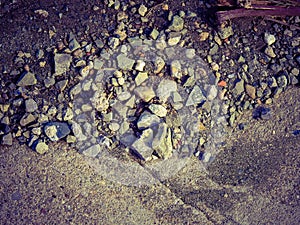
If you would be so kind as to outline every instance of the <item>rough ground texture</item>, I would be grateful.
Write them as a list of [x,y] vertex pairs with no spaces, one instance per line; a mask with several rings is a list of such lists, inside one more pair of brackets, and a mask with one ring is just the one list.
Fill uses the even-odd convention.
[[[102,177],[89,165],[85,157],[67,144],[64,140],[49,143],[49,149],[43,156],[14,140],[12,146],[0,145],[0,224],[235,224],[300,224],[300,185],[299,181],[300,147],[300,114],[299,87],[291,85],[284,93],[264,96],[263,102],[271,99],[269,119],[253,119],[253,110],[248,109],[236,115],[226,139],[226,145],[205,171],[197,157],[192,157],[181,171],[168,179],[151,186],[133,187],[112,182]],[[70,32],[75,33],[78,40],[89,41],[95,37],[105,38],[112,35],[116,25],[115,10],[107,7],[100,1],[27,1],[0,1],[0,58],[1,74],[0,105],[4,104],[15,97],[14,86],[19,77],[19,73],[9,73],[15,69],[22,71],[24,66],[14,61],[18,51],[29,52],[33,57],[38,49],[44,49],[46,65],[41,68],[34,57],[25,58],[25,62],[36,75],[37,85],[33,88],[29,88],[29,95],[55,104],[54,98],[59,92],[55,87],[45,88],[43,81],[53,73],[53,56],[51,49]],[[213,34],[218,29],[213,26],[209,10],[201,3],[213,1],[186,1],[183,7],[183,1],[159,1],[148,5],[148,16],[152,27],[163,30],[168,27],[166,11],[159,9],[164,4],[168,4],[170,11],[187,10],[196,11],[198,17],[194,20],[186,20],[185,25],[188,29],[187,38],[200,56],[205,59],[210,51],[213,61],[221,62],[224,55],[238,60],[241,50],[249,65],[249,83],[253,81],[253,87],[260,76],[268,76],[285,69],[289,72],[294,68],[300,68],[295,59],[299,52],[299,36],[295,30],[290,31],[288,26],[275,24],[261,18],[251,19],[240,19],[233,22],[234,34],[228,45],[212,43],[213,38],[200,42],[198,36],[207,30]],[[129,6],[130,26],[127,35],[132,36],[143,26],[151,25],[141,23],[137,13],[130,10],[143,1],[121,1]],[[266,31],[276,33],[277,43],[273,47],[278,57],[274,59],[263,58],[265,45],[263,36]],[[241,64],[231,65],[228,60],[224,60],[220,76],[227,81],[229,90],[234,88],[235,82],[225,77],[235,73]],[[13,124],[13,119],[19,120],[23,112],[14,109],[11,126],[14,131],[18,131],[18,124]],[[255,57],[264,65],[254,71],[250,71]],[[46,19],[33,12],[37,9],[46,9],[49,15]],[[75,83],[71,78],[68,88]],[[229,100],[240,100],[238,95]],[[288,67],[278,69],[279,64]],[[255,106],[255,100],[248,100]],[[206,26],[198,26],[206,22]],[[94,11],[94,6],[100,7]],[[251,47],[251,51],[244,50]],[[218,49],[214,53],[211,49]],[[295,21],[287,19],[286,22]]]

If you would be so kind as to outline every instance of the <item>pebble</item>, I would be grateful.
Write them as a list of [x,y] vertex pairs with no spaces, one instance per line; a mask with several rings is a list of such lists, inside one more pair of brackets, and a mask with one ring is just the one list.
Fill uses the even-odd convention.
[[175,31],[180,31],[182,30],[184,26],[184,22],[183,18],[179,17],[181,16],[176,15],[175,16],[174,15],[170,26],[169,27],[170,30]]
[[34,145],[33,144],[33,149],[38,153],[40,154],[44,154],[48,151],[49,147],[48,146],[44,141],[39,140],[38,139]]
[[111,49],[115,49],[119,46],[120,42],[120,40],[118,38],[114,37],[110,37],[108,40],[108,45]]
[[38,106],[36,102],[34,102],[36,101],[32,99],[28,99],[26,100],[25,101],[25,108],[26,112],[35,112],[38,108]]
[[275,55],[273,48],[271,46],[267,46],[264,52],[265,52],[266,55],[272,58],[275,58],[276,57],[276,53]]
[[256,97],[256,88],[254,86],[247,84],[245,85],[246,93],[253,99],[257,98]]
[[299,69],[297,68],[293,68],[291,71],[292,75],[297,76],[299,75]]
[[137,86],[141,85],[142,83],[148,79],[148,73],[146,72],[139,72],[135,79],[135,82]]
[[169,33],[168,41],[167,41],[170,46],[174,46],[178,44],[181,38],[181,34],[178,32],[173,32]]
[[186,57],[190,59],[193,59],[195,57],[196,53],[195,49],[186,49],[185,52]]
[[63,79],[65,80],[62,80],[56,83],[56,85],[55,85],[57,89],[61,92],[64,91],[67,86],[68,82],[68,79]]
[[171,73],[171,75],[172,77],[180,79],[182,76],[181,65],[179,61],[180,60],[173,60],[171,63],[170,67]]
[[165,62],[161,57],[157,56],[155,59],[154,64],[155,68],[154,69],[154,73],[156,74],[160,73],[163,68],[164,68],[165,64]]
[[2,142],[0,142],[4,145],[10,145],[11,147],[13,140],[12,135],[13,134],[9,133],[2,136]]
[[159,31],[158,30],[154,28],[150,34],[150,37],[155,40],[156,40],[159,34]]
[[23,87],[28,86],[35,85],[37,82],[37,80],[34,74],[30,72],[24,71],[20,77],[17,83],[17,86]]
[[216,98],[218,94],[218,90],[216,86],[215,85],[211,85],[208,87],[207,94],[207,100],[211,101],[215,99]]
[[90,147],[83,151],[83,154],[86,156],[95,158],[93,157],[96,157],[101,151],[101,146],[98,144],[97,144],[90,146]]
[[55,83],[55,79],[53,77],[49,77],[45,79],[44,82],[45,87],[48,88],[54,85]]
[[147,129],[145,130],[144,130],[140,138],[134,141],[131,146],[132,148],[138,156],[142,159],[146,161],[150,160],[152,158],[152,154],[154,150],[151,147],[149,142],[151,142],[153,138],[153,133],[152,129]]
[[151,104],[149,107],[150,111],[156,115],[160,117],[164,117],[166,116],[168,112],[166,108],[164,106],[157,104]]
[[123,70],[130,70],[132,69],[134,64],[135,64],[135,60],[132,59],[127,57],[126,55],[122,53],[117,56],[117,63],[119,68]]
[[210,34],[208,33],[210,32],[201,32],[199,35],[199,40],[202,41],[206,41],[208,38]]
[[138,71],[142,72],[143,71],[146,64],[143,60],[137,60],[136,63],[135,69]]
[[220,38],[223,39],[223,40],[228,38],[234,34],[232,27],[233,26],[226,26],[228,27],[224,27],[220,29],[218,33],[219,33]]
[[206,99],[203,94],[202,91],[198,85],[195,85],[193,89],[189,95],[189,96],[186,102],[186,106],[190,106],[199,104],[205,101]]
[[30,114],[24,114],[20,121],[20,125],[23,126],[25,126],[35,121],[36,119],[36,117],[34,115]]
[[288,85],[288,81],[286,76],[284,75],[280,76],[277,78],[277,83],[279,87],[284,88]]
[[161,119],[156,115],[152,114],[148,112],[143,112],[140,116],[137,123],[137,127],[140,129],[144,129],[152,127],[160,123],[161,121]]
[[114,122],[109,124],[109,129],[114,132],[118,131],[120,129],[120,125],[117,123]]
[[52,141],[57,141],[67,136],[70,132],[69,126],[67,123],[61,122],[48,122],[44,127],[44,131],[47,137]]
[[276,42],[276,39],[274,35],[267,33],[264,34],[264,39],[265,43],[269,46]]
[[79,72],[82,77],[84,78],[89,74],[90,68],[89,66],[83,66],[85,67],[81,68]]
[[139,86],[141,87],[136,87],[134,91],[137,96],[143,100],[143,101],[148,102],[153,98],[155,97],[155,93],[153,89],[151,88],[153,87],[147,87]]
[[140,14],[143,18],[147,12],[147,10],[148,10],[146,6],[142,4],[139,8],[138,11],[139,15]]
[[72,41],[71,39],[68,46],[69,48],[72,52],[80,48],[80,45],[76,39],[77,38],[73,38]]
[[72,56],[68,54],[58,54],[58,53],[54,55],[55,73],[55,75],[61,75],[69,71],[71,62],[72,62]]
[[244,91],[244,80],[241,80],[236,83],[234,88],[233,91],[232,91],[235,96],[240,96]]
[[156,90],[156,95],[162,102],[166,102],[167,100],[170,96],[172,92],[176,92],[177,90],[177,83],[175,81],[166,79],[162,79],[164,80],[161,80]]
[[172,154],[173,149],[172,144],[171,136],[171,132],[166,123],[160,123],[158,126],[157,131],[154,136],[152,144],[152,148],[156,151],[160,158],[165,159],[169,158]]

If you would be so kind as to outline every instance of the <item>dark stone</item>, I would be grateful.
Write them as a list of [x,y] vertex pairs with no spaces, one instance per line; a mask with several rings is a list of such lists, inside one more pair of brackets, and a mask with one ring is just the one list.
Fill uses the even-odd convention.
[[253,114],[253,118],[256,119],[260,119],[267,120],[271,118],[271,109],[266,107],[259,106],[259,108],[258,106],[255,110],[254,108]]

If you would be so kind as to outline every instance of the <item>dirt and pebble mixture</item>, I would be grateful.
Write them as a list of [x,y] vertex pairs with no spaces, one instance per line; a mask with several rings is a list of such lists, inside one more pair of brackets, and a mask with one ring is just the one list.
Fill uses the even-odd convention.
[[279,19],[281,24],[262,18],[245,18],[218,25],[214,19],[214,1],[128,1],[109,0],[105,1],[1,1],[1,42],[0,46],[1,76],[0,116],[1,158],[1,220],[8,224],[32,223],[37,224],[201,224],[296,224],[299,219],[299,137],[300,133],[299,114],[299,77],[300,53],[299,16]]

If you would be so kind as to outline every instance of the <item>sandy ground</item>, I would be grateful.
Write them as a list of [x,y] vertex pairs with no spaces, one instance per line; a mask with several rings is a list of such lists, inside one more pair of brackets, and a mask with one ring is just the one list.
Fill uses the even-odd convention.
[[134,187],[122,185],[105,179],[91,167],[83,156],[63,142],[53,143],[46,155],[39,155],[27,148],[15,142],[10,148],[1,146],[0,175],[1,206],[0,217],[1,224],[292,224],[299,224],[300,219],[299,200],[300,194],[299,184],[300,142],[299,135],[293,135],[292,131],[300,127],[300,102],[297,98],[300,94],[300,89],[295,87],[282,94],[272,106],[272,116],[270,120],[253,120],[250,111],[244,114],[240,121],[247,123],[245,131],[237,130],[227,137],[227,145],[224,151],[218,155],[215,161],[211,164],[206,172],[200,169],[198,160],[194,157],[187,163],[186,167],[169,179],[151,186]]

